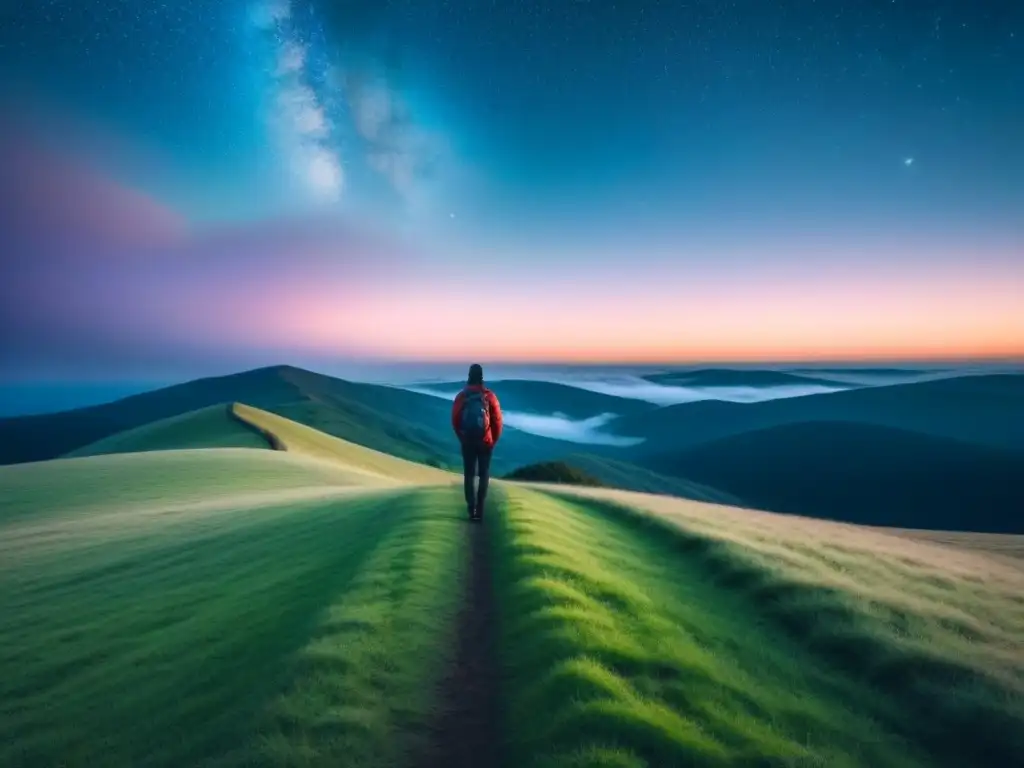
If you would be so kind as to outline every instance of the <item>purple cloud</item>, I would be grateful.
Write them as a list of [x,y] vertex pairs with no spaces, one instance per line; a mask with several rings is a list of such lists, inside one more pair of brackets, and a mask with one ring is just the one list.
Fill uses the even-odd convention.
[[141,191],[119,183],[85,161],[33,134],[32,126],[5,114],[0,116],[0,241],[5,247],[5,258],[25,256],[24,248],[11,248],[12,243],[47,248],[51,255],[75,257],[83,244],[116,252],[137,251],[178,241],[187,233],[186,221],[177,213]]
[[288,333],[297,334],[320,318],[342,318],[344,309],[373,285],[382,285],[415,263],[412,251],[386,236],[335,216],[270,220],[193,228],[177,213],[145,193],[113,179],[74,154],[32,139],[8,120],[0,132],[0,369],[12,370],[28,363],[41,365],[60,360],[150,361],[169,354],[180,356],[288,348]]

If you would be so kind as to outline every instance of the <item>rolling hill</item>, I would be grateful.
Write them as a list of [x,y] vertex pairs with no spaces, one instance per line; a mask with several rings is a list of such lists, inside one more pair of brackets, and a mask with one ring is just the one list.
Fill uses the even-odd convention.
[[[238,402],[266,410],[340,438],[411,460],[426,462],[439,466],[459,465],[458,448],[450,429],[450,405],[442,399],[393,387],[350,382],[287,366],[276,366],[220,377],[206,378],[136,395],[110,403],[60,413],[0,419],[0,465],[55,458],[124,431],[212,406]],[[508,428],[494,462],[497,469],[509,468],[564,452],[571,444],[539,437]]]
[[334,437],[303,424],[292,421],[273,413],[236,403],[232,405],[232,412],[238,419],[266,437],[277,449],[317,459],[339,463],[350,470],[365,472],[386,479],[397,479],[410,484],[441,484],[455,482],[456,476],[446,471],[408,460]]
[[1015,561],[946,537],[941,545],[862,527],[619,490],[497,482],[483,525],[468,525],[456,476],[344,441],[266,411],[238,404],[230,412],[279,449],[238,447],[176,449],[189,422],[203,445],[236,440],[238,423],[209,407],[110,440],[145,451],[64,458],[0,468],[0,764],[239,768],[249,766],[543,766],[820,765],[872,768],[959,768],[965,765],[1013,765],[1024,745],[1024,572]]
[[[620,415],[645,413],[657,409],[656,405],[635,399],[605,394],[566,384],[532,380],[502,380],[487,384],[498,396],[504,410],[541,414],[561,413],[572,419],[583,419],[606,413]],[[465,384],[461,382],[447,382],[449,383],[423,385],[418,388],[454,396]]]
[[539,466],[542,470],[553,463],[594,479],[599,484],[607,487],[640,492],[658,494],[706,502],[736,505],[743,505],[738,496],[670,474],[659,473],[637,465],[607,457],[586,453],[575,453],[564,456],[557,461],[521,468],[506,476],[512,479],[545,482],[545,473],[523,472]]
[[154,421],[104,438],[67,453],[66,457],[73,457],[158,450],[224,447],[257,448],[272,448],[271,443],[256,430],[235,416],[232,404],[219,404]]
[[213,406],[162,420],[103,439],[68,454],[68,458],[123,453],[153,452],[224,447],[252,448],[288,452],[291,456],[314,459],[317,466],[326,461],[329,467],[345,466],[347,472],[360,472],[389,483],[396,477],[408,483],[438,483],[453,482],[455,476],[445,471],[420,463],[410,461],[337,438],[273,413],[242,404],[233,403],[226,406]]
[[649,468],[676,475],[733,493],[755,508],[873,525],[1024,534],[1024,454],[921,433],[863,423],[815,421],[754,430],[648,459]]
[[782,371],[759,369],[726,369],[707,368],[691,370],[672,371],[645,375],[643,378],[650,382],[670,386],[711,387],[774,387],[792,385],[817,385],[838,387],[834,382],[816,379],[812,374],[801,374]]
[[562,461],[544,462],[522,467],[506,475],[505,479],[517,481],[552,483],[598,487],[606,487],[605,483],[594,476],[574,466]]
[[627,416],[610,423],[609,429],[623,436],[645,438],[645,443],[632,450],[629,460],[646,465],[646,457],[674,450],[680,450],[747,431],[811,421],[857,422],[918,432],[1015,451],[1024,451],[1024,418],[1013,417],[1024,412],[1024,375],[992,374],[872,387],[753,403],[705,401],[669,406],[652,412]]

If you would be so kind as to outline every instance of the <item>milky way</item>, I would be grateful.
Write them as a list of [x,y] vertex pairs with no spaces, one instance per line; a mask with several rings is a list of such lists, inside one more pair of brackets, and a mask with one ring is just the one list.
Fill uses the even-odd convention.
[[[194,0],[167,2],[41,0],[14,4],[0,18],[0,109],[50,148],[8,141],[24,180],[1,177],[0,204],[23,199],[26,179],[35,182],[32,216],[0,210],[16,227],[0,233],[2,251],[37,265],[38,290],[43,297],[67,286],[97,286],[65,307],[18,309],[9,255],[2,280],[24,349],[52,359],[73,329],[82,355],[114,360],[148,344],[141,330],[125,339],[118,323],[124,316],[176,343],[186,361],[199,341],[185,329],[202,328],[205,360],[247,347],[249,358],[276,362],[289,354],[491,359],[698,360],[996,357],[1024,353],[1024,141],[1024,3],[890,0],[684,2],[505,2],[381,0]],[[127,268],[126,244],[163,253],[174,279],[143,281]],[[350,271],[371,257],[361,244],[371,231],[387,269]],[[288,232],[246,256],[265,231]],[[74,207],[83,190],[93,190],[89,206]],[[231,334],[218,324],[231,306]]]

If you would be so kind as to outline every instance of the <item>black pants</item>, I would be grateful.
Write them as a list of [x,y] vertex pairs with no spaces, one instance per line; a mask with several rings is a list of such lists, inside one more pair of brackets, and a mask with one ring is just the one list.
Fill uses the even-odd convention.
[[[469,443],[462,443],[462,450],[464,473],[464,488],[467,507],[476,510],[478,514],[482,514],[488,486],[492,448],[485,445],[476,445]],[[474,478],[479,475],[479,484],[474,495]]]

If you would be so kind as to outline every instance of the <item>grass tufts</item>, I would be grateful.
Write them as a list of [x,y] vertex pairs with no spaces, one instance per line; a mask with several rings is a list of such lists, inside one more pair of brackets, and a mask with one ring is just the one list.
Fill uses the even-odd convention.
[[701,559],[682,557],[677,540],[663,536],[649,520],[628,520],[531,490],[510,487],[493,531],[496,595],[500,621],[499,654],[505,674],[505,727],[508,766],[584,765],[591,755],[597,764],[640,766],[810,765],[849,766],[919,766],[927,764],[919,749],[878,724],[897,715],[885,703],[815,660],[773,625],[751,620],[748,602],[710,578]]

